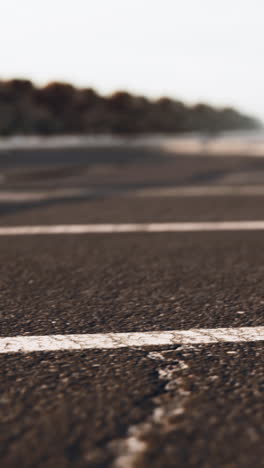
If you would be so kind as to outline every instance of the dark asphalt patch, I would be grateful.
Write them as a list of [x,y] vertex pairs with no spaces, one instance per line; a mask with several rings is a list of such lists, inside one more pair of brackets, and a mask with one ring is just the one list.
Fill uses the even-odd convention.
[[113,163],[127,163],[135,160],[150,159],[154,159],[164,154],[162,151],[156,151],[152,148],[148,149],[143,147],[133,148],[113,146],[107,147],[71,148],[43,149],[39,148],[33,149],[16,149],[0,152],[0,169],[11,168],[27,168],[38,167],[45,170],[51,166],[69,166],[84,166],[96,163],[102,164]]
[[98,448],[105,447],[110,440],[124,435],[129,424],[136,424],[146,417],[153,407],[152,398],[160,389],[161,385],[158,380],[154,361],[146,360],[146,352],[115,352],[46,353],[0,356],[1,380],[0,384],[1,392],[0,409],[1,413],[0,458],[1,466],[10,467],[46,467],[91,466],[88,460],[97,459],[98,466],[110,458],[110,453],[101,452],[97,454]]
[[0,357],[1,380],[0,384],[1,438],[0,462],[2,466],[28,468],[78,467],[109,467],[123,457],[131,454],[131,448],[125,441],[133,433],[136,442],[143,442],[143,449],[134,443],[132,453],[125,466],[149,467],[204,467],[247,468],[251,466],[263,466],[263,392],[264,388],[263,359],[263,345],[243,343],[186,347],[173,350],[163,349],[158,356],[155,350],[143,351],[127,350],[106,352],[58,353],[41,353],[22,355],[7,355]]
[[263,288],[264,266],[263,232],[212,232],[202,233],[97,235],[2,237],[0,244],[1,263],[0,267],[1,289],[0,294],[1,336],[120,332],[174,330],[180,329],[255,326],[264,326],[264,297]]
[[4,153],[0,151],[0,169],[4,179],[2,187],[13,188],[19,187],[34,188],[72,186],[91,188],[122,187],[123,189],[144,186],[205,184],[221,184],[226,180],[233,180],[233,176],[241,183],[262,184],[264,179],[264,158],[231,156],[219,157],[214,157],[210,155],[185,155],[168,153],[158,148],[109,147],[105,148],[41,150],[17,150]]
[[23,206],[3,205],[2,212],[0,203],[0,225],[7,225],[78,224],[101,223],[125,223],[180,222],[256,220],[264,220],[264,196],[224,196],[218,197],[214,196],[200,197],[158,197],[148,198],[120,197],[114,196],[106,198],[98,193],[97,197],[88,196],[89,200],[68,200],[54,201],[50,200],[24,204]]

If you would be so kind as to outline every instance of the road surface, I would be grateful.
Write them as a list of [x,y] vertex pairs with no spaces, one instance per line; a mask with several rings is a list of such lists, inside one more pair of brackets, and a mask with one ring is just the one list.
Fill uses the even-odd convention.
[[[0,321],[0,422],[0,460],[3,467],[73,468],[92,467],[133,468],[167,467],[240,468],[264,466],[263,436],[264,342],[264,228],[260,222],[264,221],[264,159],[244,156],[176,155],[152,148],[107,148],[0,151],[0,254],[1,258]],[[221,222],[230,223],[229,227],[220,228]]]

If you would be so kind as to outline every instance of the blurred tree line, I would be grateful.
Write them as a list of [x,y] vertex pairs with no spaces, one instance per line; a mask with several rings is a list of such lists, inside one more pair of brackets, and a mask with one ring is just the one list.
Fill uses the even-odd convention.
[[192,106],[187,106],[182,102],[163,97],[156,100],[151,100],[144,97],[133,95],[123,91],[119,91],[109,96],[103,97],[91,88],[80,89],[66,83],[53,82],[43,87],[36,87],[31,81],[14,79],[7,81],[0,81],[0,135],[27,134],[51,135],[56,134],[85,134],[108,133],[118,134],[151,133],[174,133],[192,131],[204,131],[210,133],[216,133],[223,130],[242,129],[249,129],[259,127],[259,122],[251,117],[243,115],[232,108],[215,108],[205,104],[199,104]]

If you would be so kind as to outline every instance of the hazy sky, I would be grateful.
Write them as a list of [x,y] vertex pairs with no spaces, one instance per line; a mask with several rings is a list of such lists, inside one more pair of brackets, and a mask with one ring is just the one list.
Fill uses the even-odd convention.
[[27,77],[41,84],[53,80],[69,81],[82,86],[92,86],[105,94],[120,88],[153,96],[168,95],[191,102],[204,101],[219,105],[231,104],[264,118],[264,84],[263,47],[264,0],[258,0],[37,0],[0,0],[0,78]]

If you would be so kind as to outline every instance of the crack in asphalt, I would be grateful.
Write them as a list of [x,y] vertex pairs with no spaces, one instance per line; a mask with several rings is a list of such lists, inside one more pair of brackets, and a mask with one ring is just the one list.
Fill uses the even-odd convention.
[[[152,413],[143,421],[136,425],[131,426],[128,430],[126,438],[117,439],[110,442],[108,446],[114,457],[111,468],[137,468],[144,465],[144,454],[149,448],[153,438],[160,433],[167,434],[174,431],[185,412],[185,407],[191,393],[188,387],[187,377],[182,375],[184,370],[188,370],[189,368],[184,359],[180,358],[175,359],[175,349],[158,352],[149,352],[147,358],[156,360],[158,365],[157,371],[159,378],[162,382],[163,388],[160,394],[152,399],[154,406]],[[192,346],[185,346],[176,349],[184,355]],[[174,354],[170,358],[170,353]]]

